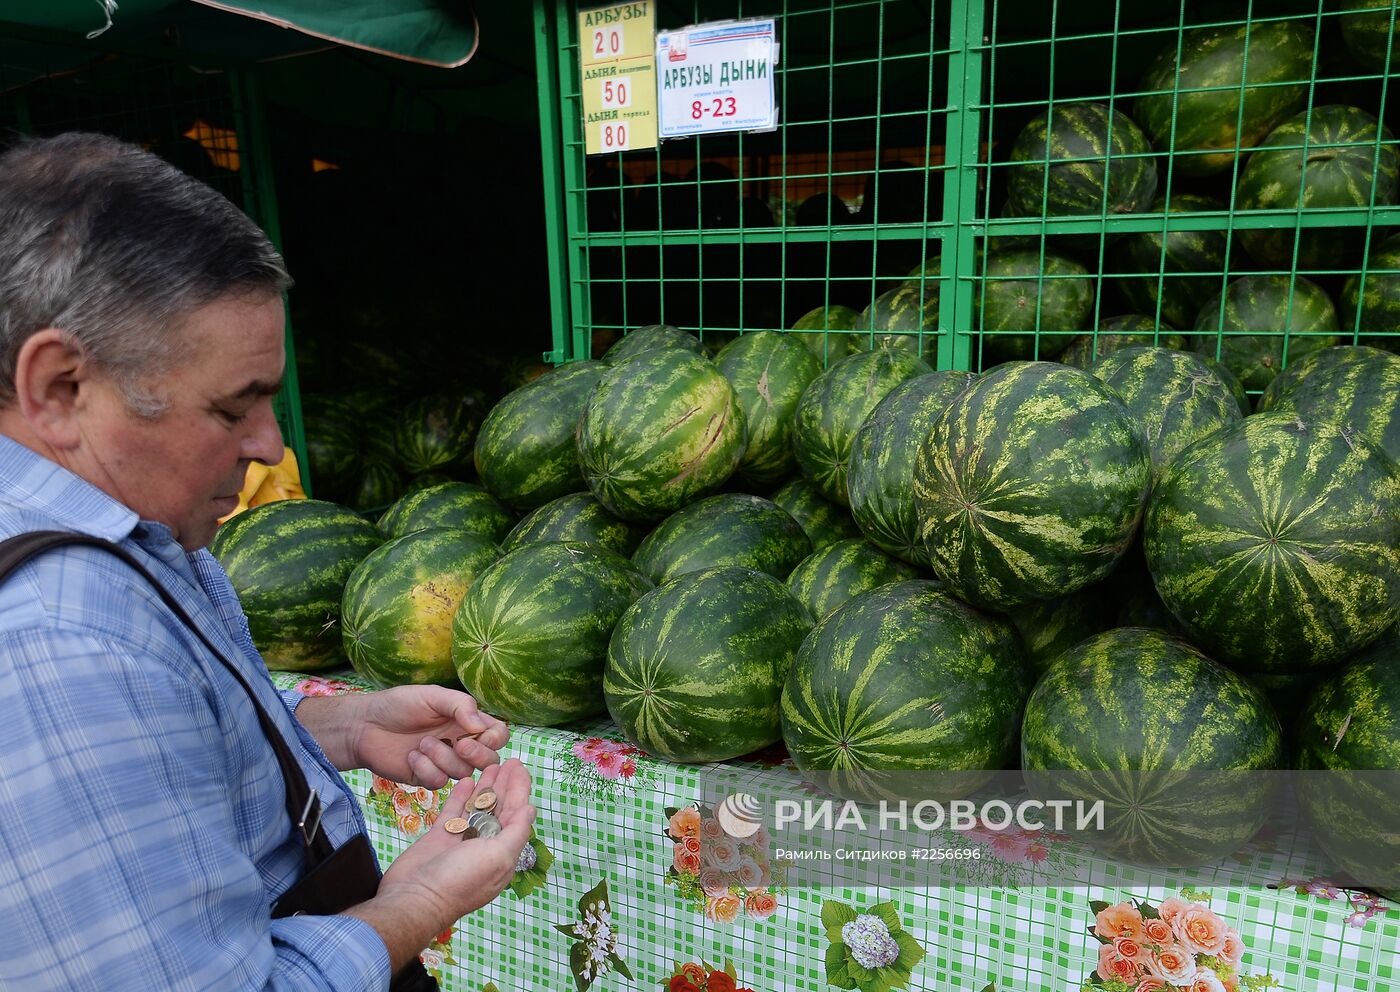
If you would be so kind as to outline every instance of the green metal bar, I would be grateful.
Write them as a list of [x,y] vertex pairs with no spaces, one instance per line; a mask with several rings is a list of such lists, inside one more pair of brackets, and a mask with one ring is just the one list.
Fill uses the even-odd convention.
[[[980,151],[980,115],[976,107],[981,99],[983,64],[981,45],[984,19],[983,0],[951,0],[949,46],[953,51],[948,67],[949,113],[945,130],[946,164],[953,166],[953,173],[945,183],[943,214],[945,225],[951,223],[953,248],[950,271],[948,252],[949,239],[945,237],[941,272],[951,293],[945,292],[940,299],[939,334],[937,346],[937,369],[973,369],[973,332],[977,322],[973,280],[976,274],[976,234],[972,223],[977,217],[977,182]],[[947,304],[951,296],[951,314]]]
[[582,98],[579,76],[576,3],[554,5],[555,26],[554,39],[558,72],[559,118],[565,140],[565,147],[561,159],[564,181],[562,194],[571,249],[569,265],[573,283],[583,280],[584,290],[569,294],[573,358],[591,358],[591,293],[586,289],[590,265],[588,246],[579,243],[580,236],[587,234],[587,204],[579,200],[586,195],[584,140],[581,106]]
[[545,0],[534,0],[533,9],[538,98],[545,199],[545,230],[551,321],[552,350],[543,355],[544,361],[559,364],[576,358],[568,317],[569,286],[566,257],[568,248],[563,226],[565,215],[561,153],[559,143],[561,134],[560,105],[556,99],[559,71],[556,34],[550,10],[558,5],[546,4]]

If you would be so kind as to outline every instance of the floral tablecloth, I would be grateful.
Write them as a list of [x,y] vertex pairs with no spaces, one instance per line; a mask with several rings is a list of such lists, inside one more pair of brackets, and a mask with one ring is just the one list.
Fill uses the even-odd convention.
[[[730,843],[700,791],[698,769],[654,760],[630,746],[610,723],[601,721],[567,729],[513,728],[507,755],[520,758],[535,776],[536,834],[510,890],[436,939],[422,956],[445,990],[525,992],[667,988],[675,992],[711,992],[844,989],[1030,992],[1150,992],[1183,988],[1195,992],[1235,992],[1276,987],[1297,992],[1400,992],[1400,909],[1365,893],[1347,890],[1325,878],[1280,876],[1270,885],[1187,888],[1158,872],[1109,866],[1075,888],[1035,886],[1036,866],[1084,856],[1058,836],[1011,832],[983,838],[987,884],[917,888],[786,886],[782,863],[768,859],[764,832]],[[364,806],[376,852],[386,865],[435,820],[445,795],[353,772],[346,776]],[[273,673],[278,686],[317,695],[365,689],[352,673],[326,677]],[[796,771],[777,756],[735,765],[753,775],[794,775]],[[1267,849],[1254,867],[1270,865]]]

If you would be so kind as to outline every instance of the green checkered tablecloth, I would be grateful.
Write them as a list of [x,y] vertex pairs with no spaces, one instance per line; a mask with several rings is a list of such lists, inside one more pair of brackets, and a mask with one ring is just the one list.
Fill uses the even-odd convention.
[[[523,760],[535,778],[537,864],[489,906],[463,920],[426,950],[423,958],[447,990],[542,992],[547,990],[665,988],[706,990],[694,967],[690,986],[672,978],[684,964],[730,965],[736,982],[710,978],[709,991],[734,987],[762,992],[843,988],[1021,992],[1093,989],[1130,992],[1148,972],[1120,962],[1168,921],[1200,920],[1206,943],[1219,937],[1211,928],[1228,927],[1229,940],[1213,959],[1200,950],[1184,968],[1196,976],[1140,987],[1211,992],[1278,987],[1296,992],[1400,992],[1400,908],[1318,878],[1290,877],[1280,856],[1276,885],[1193,887],[1157,872],[1094,863],[1082,850],[1014,842],[988,847],[985,863],[1000,872],[989,884],[942,887],[786,887],[766,865],[746,888],[701,890],[680,838],[713,826],[701,789],[701,769],[654,760],[630,747],[612,724],[602,721],[566,729],[513,728],[507,754]],[[445,794],[390,783],[359,770],[346,776],[364,806],[378,856],[385,866],[433,821]],[[1036,886],[1035,866],[1047,857],[1085,861],[1087,884],[1071,888]],[[366,688],[353,673],[326,677],[273,673],[278,686],[324,695]],[[797,774],[776,757],[770,762],[735,763],[729,770],[757,778]],[[850,922],[883,932],[861,954]],[[1267,847],[1252,853],[1254,874],[1266,878],[1272,862]],[[1106,925],[1124,925],[1125,945],[1094,935]],[[875,968],[880,946],[899,959]],[[595,950],[602,974],[586,966]]]

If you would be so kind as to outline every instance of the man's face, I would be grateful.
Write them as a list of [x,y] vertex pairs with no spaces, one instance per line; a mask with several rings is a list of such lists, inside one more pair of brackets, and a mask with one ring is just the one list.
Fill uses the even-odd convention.
[[168,402],[168,410],[155,420],[131,413],[114,383],[100,377],[91,383],[81,420],[85,455],[98,468],[94,482],[147,519],[166,524],[186,551],[205,547],[213,537],[218,519],[235,509],[247,469],[252,460],[274,465],[283,458],[282,438],[272,410],[272,398],[278,390],[284,370],[284,319],[281,298],[258,295],[217,300],[192,314],[183,329],[189,352],[168,377],[147,384],[151,391]]

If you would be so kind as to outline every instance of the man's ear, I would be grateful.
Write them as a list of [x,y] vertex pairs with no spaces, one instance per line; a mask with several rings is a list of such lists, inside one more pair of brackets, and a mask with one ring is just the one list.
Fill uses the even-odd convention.
[[69,335],[57,328],[46,328],[32,335],[22,344],[17,357],[14,376],[17,408],[34,433],[53,449],[70,449],[77,446],[81,438],[77,416],[83,405],[82,388],[91,381],[91,367],[80,344]]

